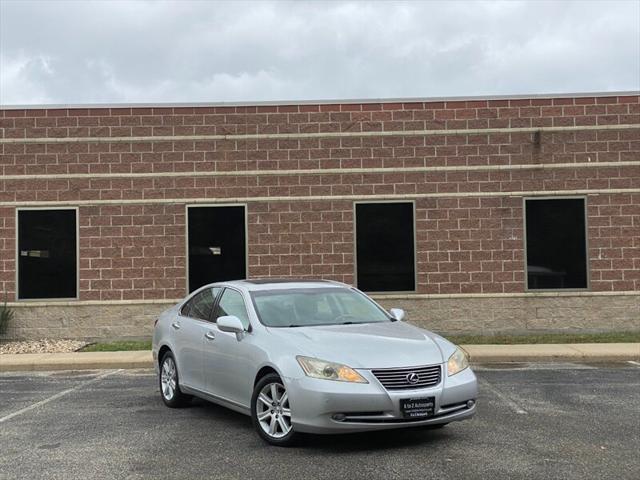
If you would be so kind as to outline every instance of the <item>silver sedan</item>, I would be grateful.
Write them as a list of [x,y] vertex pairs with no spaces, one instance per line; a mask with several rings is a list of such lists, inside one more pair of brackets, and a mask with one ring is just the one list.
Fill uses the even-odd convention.
[[316,433],[340,433],[422,426],[438,427],[474,416],[476,406],[477,382],[463,351],[442,337],[404,322],[404,311],[397,309],[385,310],[363,293],[345,284],[328,281],[298,281],[269,279],[216,283],[200,288],[174,307],[162,313],[156,322],[153,339],[153,357],[159,379],[162,400],[169,407],[183,406],[194,395],[251,416],[258,434],[270,444],[289,445],[299,432]]

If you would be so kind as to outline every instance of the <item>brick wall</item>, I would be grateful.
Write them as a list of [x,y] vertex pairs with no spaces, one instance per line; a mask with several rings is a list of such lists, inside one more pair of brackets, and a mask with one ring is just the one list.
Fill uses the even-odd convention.
[[0,292],[3,293],[1,301],[14,299],[15,295],[15,284],[14,284],[16,264],[15,259],[15,213],[14,208],[8,207],[0,207]]
[[[640,145],[637,129],[624,130],[588,130],[584,131],[533,133],[524,132],[483,134],[379,136],[324,138],[233,140],[195,140],[143,142],[102,142],[53,143],[49,144],[7,143],[3,144],[1,175],[79,174],[187,172],[348,168],[414,167],[453,167],[499,165],[534,165],[556,163],[634,161]],[[22,137],[34,135],[41,130],[4,128],[5,135],[21,133]],[[70,184],[53,182],[50,190],[64,190]],[[620,116],[638,124],[640,114]],[[119,130],[112,128],[112,135],[121,134]],[[58,130],[45,129],[51,136]],[[14,121],[5,117],[0,122]],[[361,130],[343,132],[355,134]],[[624,107],[638,107],[636,103]],[[126,188],[128,183],[124,182],[121,188]],[[487,182],[480,177],[477,182]],[[446,182],[444,173],[440,178]]]
[[638,123],[638,95],[614,96],[595,97],[511,99],[435,102],[326,104],[192,107],[121,108],[30,109],[4,110],[1,119],[5,138],[41,137],[80,137],[258,134],[316,133],[320,132],[420,130],[508,128],[629,124]]
[[372,199],[404,199],[416,202],[417,295],[517,294],[525,291],[523,224],[523,198],[533,195],[577,195],[586,197],[591,292],[640,292],[640,95],[592,97],[511,99],[430,102],[138,108],[0,109],[0,291],[15,297],[15,210],[21,206],[79,206],[80,300],[100,302],[175,299],[185,295],[185,205],[216,202],[247,204],[249,276],[320,277],[354,283],[353,201]]
[[[523,197],[479,197],[417,199],[416,206],[418,292],[437,294],[473,293],[511,293],[524,291]],[[105,205],[80,207],[80,300],[173,299],[183,297],[186,288],[185,253],[185,206],[181,204],[152,205]],[[249,274],[254,277],[271,276],[319,277],[354,283],[353,210],[352,201],[337,201],[257,202],[248,204]],[[591,284],[592,291],[617,291],[640,290],[640,194],[587,195]],[[8,215],[2,219],[2,289],[12,299],[15,273],[15,211],[4,207]]]

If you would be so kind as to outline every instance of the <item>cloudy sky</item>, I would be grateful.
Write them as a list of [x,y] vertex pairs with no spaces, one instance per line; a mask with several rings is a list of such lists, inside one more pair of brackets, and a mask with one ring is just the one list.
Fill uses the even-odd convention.
[[460,1],[364,2],[276,1],[234,2],[212,1],[58,1],[0,0],[0,104],[48,104],[241,101],[456,96],[627,90],[640,90],[640,0],[612,1],[516,1],[500,2]]

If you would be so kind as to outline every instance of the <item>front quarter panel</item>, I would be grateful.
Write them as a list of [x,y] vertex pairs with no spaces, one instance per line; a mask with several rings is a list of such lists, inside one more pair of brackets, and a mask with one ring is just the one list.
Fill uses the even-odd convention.
[[296,356],[301,354],[300,350],[273,336],[267,331],[263,331],[260,336],[264,338],[266,344],[258,350],[258,356],[255,358],[256,362],[256,374],[265,367],[271,368],[277,372],[286,384],[292,379],[299,378],[304,376],[304,372],[296,360]]

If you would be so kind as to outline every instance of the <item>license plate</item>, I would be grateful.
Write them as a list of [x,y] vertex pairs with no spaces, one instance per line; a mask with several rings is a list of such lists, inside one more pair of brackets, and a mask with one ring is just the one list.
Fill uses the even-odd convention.
[[405,418],[426,418],[434,415],[435,401],[435,397],[426,397],[422,398],[414,398],[400,399],[400,408],[401,412]]

